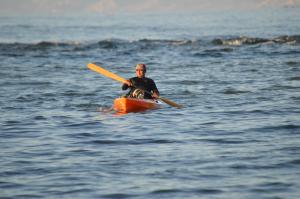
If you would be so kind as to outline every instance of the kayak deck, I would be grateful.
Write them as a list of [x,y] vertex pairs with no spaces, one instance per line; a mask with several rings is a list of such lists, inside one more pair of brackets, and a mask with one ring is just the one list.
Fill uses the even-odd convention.
[[115,111],[121,113],[140,112],[148,110],[161,108],[161,103],[158,102],[158,101],[150,99],[146,99],[130,98],[120,97],[122,98],[116,98],[114,101],[114,105],[113,107]]

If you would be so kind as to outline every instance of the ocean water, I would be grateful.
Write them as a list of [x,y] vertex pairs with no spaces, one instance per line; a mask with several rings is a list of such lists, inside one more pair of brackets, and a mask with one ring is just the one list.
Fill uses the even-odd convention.
[[[281,199],[300,198],[300,8],[250,12],[213,12],[181,14],[107,15],[76,17],[0,17],[0,198],[186,198],[252,198]],[[120,116],[108,110],[116,97],[124,94],[119,83],[87,69],[86,65],[91,62],[96,63],[125,78],[134,77],[134,66],[141,62],[148,65],[147,76],[155,80],[162,96],[184,106],[182,110],[165,105],[162,109],[139,113],[132,113]]]

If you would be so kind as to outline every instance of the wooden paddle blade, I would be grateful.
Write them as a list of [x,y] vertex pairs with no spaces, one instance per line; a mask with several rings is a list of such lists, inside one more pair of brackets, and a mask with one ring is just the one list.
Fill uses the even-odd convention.
[[183,108],[183,106],[176,103],[168,99],[162,97],[158,97],[158,99],[162,100],[162,101],[171,106],[178,108]]
[[87,66],[88,68],[105,76],[118,81],[124,83],[126,82],[126,79],[123,78],[107,70],[102,68],[102,67],[95,65],[97,64],[89,63]]

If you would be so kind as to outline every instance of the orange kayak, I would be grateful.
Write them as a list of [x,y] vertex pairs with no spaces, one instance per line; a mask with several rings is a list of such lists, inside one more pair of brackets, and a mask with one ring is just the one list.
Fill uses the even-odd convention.
[[129,98],[122,97],[114,100],[114,110],[120,113],[121,113],[140,112],[152,109],[157,109],[161,107],[161,103],[157,102],[159,101],[149,99],[145,99]]

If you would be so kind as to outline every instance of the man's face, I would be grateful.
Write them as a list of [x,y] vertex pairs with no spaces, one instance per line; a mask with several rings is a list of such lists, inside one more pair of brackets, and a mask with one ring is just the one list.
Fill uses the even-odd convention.
[[136,69],[136,74],[138,78],[142,78],[145,77],[146,70],[145,69],[143,66],[137,66]]

